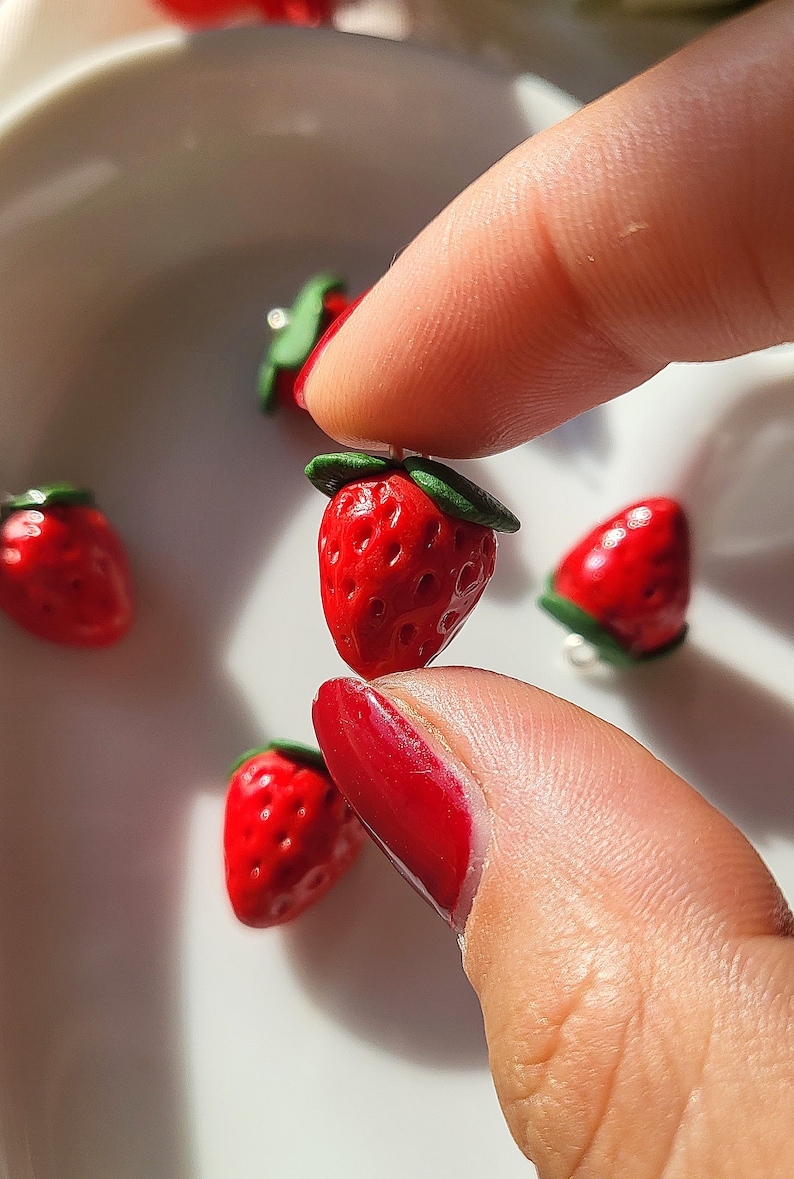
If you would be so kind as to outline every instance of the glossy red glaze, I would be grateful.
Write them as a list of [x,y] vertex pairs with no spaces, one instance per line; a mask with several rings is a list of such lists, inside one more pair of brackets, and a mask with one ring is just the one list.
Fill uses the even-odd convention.
[[235,914],[243,923],[260,928],[288,922],[325,895],[356,859],[365,837],[362,826],[326,772],[275,751],[254,754],[233,773],[227,793],[224,832],[224,849],[227,891]]
[[255,0],[255,7],[261,12],[265,19],[271,22],[314,27],[330,23],[336,5],[330,0]]
[[403,470],[371,476],[346,484],[328,504],[320,527],[319,542],[321,593],[326,620],[339,653],[348,665],[365,679],[426,666],[447,646],[478,602],[495,568],[496,540],[492,529],[451,517],[442,512]]
[[317,738],[333,778],[370,833],[412,885],[452,924],[462,924],[467,914],[456,912],[472,860],[473,826],[464,785],[402,713],[389,700],[369,686],[356,680],[338,679],[322,684],[313,708],[313,719]]
[[155,0],[156,6],[160,8],[169,16],[178,21],[197,27],[218,25],[226,22],[251,6],[243,0]]
[[222,25],[238,17],[258,12],[266,21],[296,25],[313,26],[330,23],[335,6],[334,0],[155,0],[156,5],[172,18],[196,28]]
[[555,591],[588,613],[633,656],[641,657],[667,646],[680,636],[685,626],[690,590],[690,556],[688,524],[682,507],[674,500],[663,496],[639,501],[598,526],[565,557],[552,579]]
[[306,409],[304,394],[305,384],[311,371],[331,341],[369,292],[369,289],[338,312],[324,332],[319,341],[298,374],[294,384],[294,399],[299,408]]
[[90,505],[57,505],[43,509],[22,509],[11,513],[0,529],[0,608],[24,629],[48,641],[77,646],[107,646],[119,640],[130,627],[134,611],[134,598],[128,560],[122,542],[101,511]]

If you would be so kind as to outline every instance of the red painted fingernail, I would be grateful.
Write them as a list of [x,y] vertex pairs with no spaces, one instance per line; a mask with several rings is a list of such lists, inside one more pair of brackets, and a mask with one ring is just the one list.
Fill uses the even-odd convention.
[[334,319],[321,337],[296,377],[294,388],[294,399],[299,408],[306,409],[304,391],[309,375],[319,359],[335,336],[364,298],[369,291],[365,291]]
[[405,877],[458,932],[464,926],[479,881],[488,833],[488,818],[483,797],[465,770],[427,733],[421,732],[391,700],[361,681],[337,678],[322,685],[314,704],[313,718],[316,734],[331,775],[368,830]]

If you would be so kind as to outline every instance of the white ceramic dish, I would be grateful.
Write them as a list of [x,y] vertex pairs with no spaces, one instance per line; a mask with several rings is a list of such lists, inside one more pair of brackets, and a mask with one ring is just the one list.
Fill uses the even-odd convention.
[[[93,486],[130,548],[140,595],[139,621],[126,642],[106,652],[58,651],[0,621],[2,763],[0,842],[0,1167],[16,1179],[365,1179],[519,1177],[531,1170],[509,1140],[492,1093],[477,1006],[461,973],[454,941],[373,849],[323,903],[285,932],[254,933],[235,924],[225,905],[219,851],[224,767],[241,750],[270,735],[310,739],[309,705],[318,683],[342,669],[320,617],[314,540],[323,505],[300,469],[327,442],[305,417],[261,418],[252,395],[267,308],[288,299],[308,272],[333,265],[361,289],[450,197],[517,141],[569,112],[571,101],[533,78],[515,81],[402,45],[278,28],[181,41],[171,36],[123,47],[25,96],[0,129],[0,468],[9,488],[60,477]],[[783,350],[729,365],[673,369],[622,402],[477,469],[480,477],[525,516],[525,531],[503,545],[493,587],[448,656],[540,682],[631,730],[740,820],[794,893],[789,765],[793,759],[792,530],[773,521],[771,508],[792,491],[792,355]],[[601,511],[648,490],[683,490],[699,524],[705,583],[694,608],[692,644],[673,659],[620,679],[576,677],[559,659],[560,632],[532,604],[545,568]],[[655,464],[633,461],[638,437],[654,438]]]

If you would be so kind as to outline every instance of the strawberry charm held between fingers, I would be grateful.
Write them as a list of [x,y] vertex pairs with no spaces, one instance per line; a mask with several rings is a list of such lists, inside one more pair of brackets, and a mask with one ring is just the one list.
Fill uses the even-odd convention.
[[356,859],[366,837],[362,826],[333,782],[318,751],[294,742],[273,742],[264,749],[247,751],[232,768],[225,809],[224,850],[227,891],[235,914],[245,924],[261,928],[288,922],[326,894]]
[[310,481],[332,499],[324,513],[319,536],[321,595],[326,620],[340,656],[365,679],[426,666],[447,646],[476,605],[494,571],[496,552],[495,531],[514,532],[521,526],[515,516],[489,494],[445,465],[417,456],[398,462],[361,453],[320,455],[305,468]]
[[0,507],[0,608],[19,625],[38,637],[60,644],[89,647],[109,646],[122,638],[131,625],[134,611],[134,597],[128,560],[122,542],[95,503],[91,492],[65,483],[42,486],[6,500]]
[[684,641],[687,632],[686,615],[690,592],[690,550],[688,522],[680,503],[667,497],[653,497],[634,503],[591,531],[561,562],[549,579],[546,591],[539,600],[539,605],[576,635],[581,636],[605,662],[625,666],[673,651]]

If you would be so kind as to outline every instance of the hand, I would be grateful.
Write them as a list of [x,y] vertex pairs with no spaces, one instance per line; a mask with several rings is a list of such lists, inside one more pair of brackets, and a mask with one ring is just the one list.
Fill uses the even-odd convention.
[[[513,1135],[544,1179],[784,1179],[794,1174],[794,921],[764,865],[741,834],[692,789],[627,736],[561,700],[491,673],[456,668],[403,674],[367,686],[343,679],[322,686],[315,708],[315,726],[331,772],[397,864],[463,934],[464,965],[482,1004],[495,1083]],[[304,390],[308,407],[324,429],[350,445],[392,444],[445,456],[479,455],[505,449],[635,385],[672,359],[715,359],[794,337],[794,85],[794,3],[778,1],[731,22],[647,74],[516,150],[457,199],[396,262],[317,363]]]

